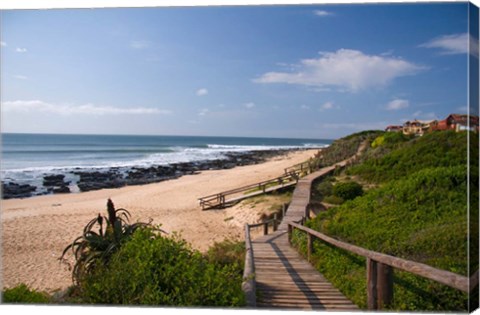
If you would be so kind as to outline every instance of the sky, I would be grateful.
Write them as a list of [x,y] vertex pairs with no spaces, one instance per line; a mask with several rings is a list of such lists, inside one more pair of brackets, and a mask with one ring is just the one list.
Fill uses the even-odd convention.
[[468,60],[478,53],[478,46],[469,50],[468,3],[404,3],[400,4],[335,4],[256,6],[234,6],[29,10],[0,10],[1,70],[1,132],[28,133],[122,134],[271,137],[334,139],[362,130],[380,129],[414,119],[443,119],[451,113],[466,113],[468,102]]

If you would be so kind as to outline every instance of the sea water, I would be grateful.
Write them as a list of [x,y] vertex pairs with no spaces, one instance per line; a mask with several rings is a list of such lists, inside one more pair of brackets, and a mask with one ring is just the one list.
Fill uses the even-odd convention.
[[175,136],[100,135],[71,135],[49,134],[22,134],[4,133],[1,138],[1,180],[5,182],[12,181],[18,183],[39,184],[44,176],[50,174],[66,174],[74,170],[78,171],[105,170],[113,167],[120,168],[145,167],[175,163],[225,159],[228,152],[239,152],[263,150],[306,148],[321,148],[329,145],[333,141],[326,139],[253,138],[229,137]]

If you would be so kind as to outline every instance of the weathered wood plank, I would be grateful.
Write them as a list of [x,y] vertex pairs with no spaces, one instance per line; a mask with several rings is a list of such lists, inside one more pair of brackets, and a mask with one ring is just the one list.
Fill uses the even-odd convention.
[[356,309],[357,307],[332,285],[293,249],[290,246],[285,231],[278,231],[268,236],[255,239],[252,245],[255,264],[256,288],[259,292],[257,302],[257,306],[265,306],[269,307],[277,306],[282,308],[335,309],[336,305],[346,305],[346,309]]

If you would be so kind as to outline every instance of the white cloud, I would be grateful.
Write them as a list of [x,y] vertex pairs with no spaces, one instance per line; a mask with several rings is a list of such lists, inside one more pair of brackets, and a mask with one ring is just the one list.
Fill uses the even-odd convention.
[[245,103],[244,106],[245,107],[249,109],[254,108],[256,106],[255,103],[251,102],[247,103]]
[[53,104],[37,100],[31,100],[27,101],[23,100],[18,100],[16,101],[11,101],[3,102],[1,108],[3,112],[19,112],[23,113],[40,112],[44,112],[53,114],[68,115],[80,114],[89,115],[94,115],[98,116],[103,115],[114,115],[127,114],[131,115],[154,114],[169,114],[172,112],[168,110],[163,110],[155,108],[139,107],[124,108],[109,106],[100,106],[92,104],[78,105],[80,106]]
[[5,47],[7,46],[6,42],[0,41],[0,46]]
[[329,16],[333,15],[333,13],[327,11],[321,10],[315,10],[314,13],[317,17],[318,16],[322,17]]
[[130,47],[134,49],[144,49],[148,48],[151,44],[151,42],[144,40],[139,40],[135,41],[131,41],[130,43]]
[[19,53],[24,53],[28,51],[26,50],[28,49],[24,48],[17,47],[15,51]]
[[305,110],[309,110],[310,108],[310,106],[304,104],[300,106],[300,109]]
[[420,47],[429,48],[437,48],[441,50],[441,54],[447,55],[458,54],[463,54],[468,53],[469,47],[469,42],[470,40],[471,52],[474,56],[478,51],[478,41],[473,38],[467,33],[462,34],[444,35],[431,40],[425,43],[420,45]]
[[196,92],[196,95],[199,96],[203,96],[208,94],[208,90],[204,88],[200,88],[202,89],[198,89]]
[[371,87],[382,86],[386,85],[398,77],[415,74],[425,68],[401,59],[392,57],[376,55],[366,55],[360,51],[347,49],[341,49],[335,52],[320,52],[320,57],[316,59],[305,59],[301,60],[297,72],[269,72],[252,81],[259,83],[282,83],[302,85],[319,88],[333,86],[353,92]]
[[28,78],[27,76],[21,75],[14,75],[14,78],[22,80],[27,80]]
[[400,99],[396,99],[391,101],[386,105],[386,109],[389,110],[398,110],[403,109],[409,107],[409,102],[408,100]]
[[198,112],[198,116],[205,116],[209,113],[209,109],[205,108],[203,109],[202,109]]
[[333,109],[333,107],[334,107],[332,102],[327,102],[323,104],[320,108],[320,110],[326,110]]

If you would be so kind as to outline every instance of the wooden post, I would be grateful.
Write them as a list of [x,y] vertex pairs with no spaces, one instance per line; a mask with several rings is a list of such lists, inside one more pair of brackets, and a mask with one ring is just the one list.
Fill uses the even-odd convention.
[[391,266],[381,263],[377,263],[377,301],[378,309],[383,309],[388,306],[393,302],[393,269]]
[[263,228],[264,226],[264,234],[262,235],[268,235],[268,223],[264,223]]
[[285,216],[286,210],[286,206],[285,202],[282,206],[282,220]]
[[310,219],[310,205],[307,205],[305,209],[305,213],[304,216],[306,219]]
[[307,259],[310,263],[311,262],[311,258],[313,253],[313,236],[309,233],[307,231]]
[[288,226],[288,240],[291,245],[292,236],[293,228],[289,223]]
[[367,309],[370,310],[376,310],[377,308],[377,262],[369,258],[367,258]]
[[276,231],[277,229],[277,213],[274,213],[273,229],[273,231]]

